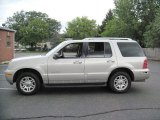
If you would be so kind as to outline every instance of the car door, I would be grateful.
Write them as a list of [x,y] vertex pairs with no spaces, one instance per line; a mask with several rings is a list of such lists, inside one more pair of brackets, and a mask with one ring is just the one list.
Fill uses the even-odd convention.
[[48,71],[49,83],[83,83],[84,81],[84,61],[82,49],[83,47],[83,43],[71,43],[67,45],[60,50],[58,52],[58,58],[49,60],[48,65]]
[[90,42],[85,44],[87,44],[86,50],[85,65],[85,81],[88,83],[102,82],[106,82],[109,75],[111,71],[112,67],[112,66],[116,65],[116,59],[114,53],[111,48],[111,44],[108,42]]

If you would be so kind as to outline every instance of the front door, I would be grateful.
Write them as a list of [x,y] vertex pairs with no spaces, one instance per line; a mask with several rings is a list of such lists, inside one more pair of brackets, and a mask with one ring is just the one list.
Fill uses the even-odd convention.
[[83,43],[72,43],[67,45],[58,52],[59,55],[57,56],[60,56],[56,59],[49,60],[48,65],[48,71],[49,83],[83,83],[84,81],[84,60],[82,52]]

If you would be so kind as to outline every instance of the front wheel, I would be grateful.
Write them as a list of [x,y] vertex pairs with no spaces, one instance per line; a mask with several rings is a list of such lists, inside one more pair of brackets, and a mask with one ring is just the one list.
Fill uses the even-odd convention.
[[29,72],[24,72],[26,73],[22,73],[18,78],[16,82],[16,86],[18,91],[19,92],[24,95],[31,95],[37,93],[40,88],[40,83],[39,79],[37,75]]
[[131,79],[129,75],[127,74],[129,73],[123,72],[116,72],[116,73],[112,75],[110,81],[109,79],[109,84],[108,84],[110,89],[114,92],[119,93],[123,93],[128,91],[131,86]]

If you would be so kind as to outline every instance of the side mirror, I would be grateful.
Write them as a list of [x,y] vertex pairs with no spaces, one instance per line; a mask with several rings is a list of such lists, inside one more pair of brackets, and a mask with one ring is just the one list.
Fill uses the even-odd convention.
[[60,57],[58,53],[56,53],[53,55],[53,59],[58,59]]

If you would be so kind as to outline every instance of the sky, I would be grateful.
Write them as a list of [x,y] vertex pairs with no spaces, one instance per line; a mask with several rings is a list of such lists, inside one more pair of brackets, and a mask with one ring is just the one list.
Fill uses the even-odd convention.
[[100,25],[101,25],[102,21],[107,13],[109,9],[114,9],[114,4],[113,0],[0,0],[0,26],[8,19],[6,18],[12,16],[15,12],[23,10],[26,11],[35,11],[42,12],[48,14],[49,17],[55,19],[60,22],[61,22],[62,27],[61,32],[63,32],[67,26],[67,22],[71,21],[72,20],[77,17],[87,16],[86,17],[90,18],[88,19],[92,19],[96,20],[97,24]]

